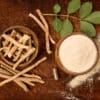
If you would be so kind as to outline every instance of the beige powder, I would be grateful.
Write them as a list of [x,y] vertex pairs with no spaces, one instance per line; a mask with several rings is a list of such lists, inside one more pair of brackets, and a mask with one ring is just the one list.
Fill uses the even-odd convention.
[[84,35],[79,35],[79,34],[77,35],[72,35],[66,38],[62,43],[59,49],[59,52],[60,60],[64,67],[68,70],[72,72],[79,73],[85,72],[86,71],[90,69],[95,63],[97,59],[97,50],[95,45],[93,41]]

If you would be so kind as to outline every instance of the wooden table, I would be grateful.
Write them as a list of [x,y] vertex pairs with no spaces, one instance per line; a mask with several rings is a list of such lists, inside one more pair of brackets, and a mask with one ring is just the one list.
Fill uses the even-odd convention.
[[[0,0],[0,30],[1,34],[7,28],[14,25],[23,25],[27,27],[28,27],[34,31],[39,39],[40,45],[40,50],[37,58],[33,63],[38,59],[45,55],[49,57],[47,58],[49,59],[37,67],[34,71],[37,74],[42,76],[46,83],[44,85],[38,84],[37,83],[36,87],[29,87],[30,89],[30,91],[26,93],[16,84],[12,82],[2,87],[0,87],[0,100],[68,100],[67,97],[69,93],[68,87],[66,85],[68,81],[72,79],[72,76],[66,74],[58,68],[59,74],[59,80],[57,81],[54,80],[52,70],[53,67],[57,67],[57,65],[54,58],[54,52],[53,54],[48,56],[46,53],[45,51],[45,47],[44,34],[39,27],[32,19],[28,17],[28,15],[30,12],[34,14],[36,14],[35,10],[38,8],[44,13],[52,13],[52,6],[56,3],[60,3],[62,6],[62,13],[66,13],[65,12],[67,6],[67,2],[70,0]],[[94,76],[94,81],[91,87],[90,85],[89,87],[88,82],[85,82],[84,84],[73,90],[72,89],[72,94],[80,100],[100,100],[100,81],[97,81],[96,78],[97,75]],[[54,32],[51,26],[51,22],[53,18],[54,17],[46,17],[50,27],[50,31],[52,36],[55,40],[57,42],[60,38],[58,34]],[[99,10],[100,12],[100,1],[98,0],[82,0],[82,2],[87,1],[92,1],[94,6],[94,10]],[[75,24],[74,28],[75,27],[74,31],[79,31],[79,22],[78,22],[75,20],[73,20],[74,25]],[[97,33],[100,33],[100,25],[99,25],[97,26],[96,27]],[[55,49],[55,48],[53,45],[52,48],[53,52]],[[90,88],[92,88],[92,92],[91,93]]]

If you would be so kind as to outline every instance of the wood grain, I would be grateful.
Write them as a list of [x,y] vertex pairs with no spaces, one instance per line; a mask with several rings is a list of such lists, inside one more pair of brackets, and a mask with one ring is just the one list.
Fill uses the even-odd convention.
[[[56,82],[53,78],[52,68],[55,67],[57,67],[54,57],[55,59],[54,54],[50,55],[49,56],[46,53],[45,47],[44,34],[42,30],[39,27],[32,19],[28,17],[28,15],[30,12],[34,14],[36,14],[35,10],[38,8],[44,13],[52,13],[52,6],[56,3],[60,3],[62,6],[62,12],[60,13],[65,13],[66,8],[69,1],[70,0],[0,0],[0,29],[1,35],[5,29],[11,26],[16,25],[22,25],[28,27],[34,31],[39,39],[40,46],[40,50],[37,58],[33,63],[38,59],[45,55],[48,56],[48,57],[48,60],[37,67],[34,71],[37,74],[42,76],[46,83],[43,85],[37,84],[36,87],[29,87],[30,89],[30,91],[26,93],[16,84],[12,82],[2,87],[0,87],[0,100],[67,100],[67,98],[66,98],[69,92],[67,87],[66,84],[70,79],[71,81],[72,76],[66,74],[58,68],[59,72],[60,79],[57,81]],[[95,79],[92,87],[93,89],[92,93],[90,93],[90,87],[88,87],[88,83],[87,82],[85,83],[81,86],[73,90],[72,92],[75,96],[81,100],[90,100],[89,97],[90,96],[91,96],[91,100],[100,100],[100,95],[99,97],[100,91],[100,80],[98,83]],[[51,24],[53,17],[46,17],[47,20],[50,26],[50,31],[53,38],[54,38],[56,42],[60,39],[59,34],[55,33],[52,29]],[[88,1],[92,1],[94,6],[93,10],[99,10],[100,12],[100,1],[98,0],[82,0],[82,2]],[[72,20],[74,24],[74,31],[79,31],[79,22],[75,20],[72,19]],[[99,32],[100,34],[100,26],[98,25],[99,26],[95,26],[98,34]],[[53,52],[55,49],[55,48],[53,45],[52,48]]]

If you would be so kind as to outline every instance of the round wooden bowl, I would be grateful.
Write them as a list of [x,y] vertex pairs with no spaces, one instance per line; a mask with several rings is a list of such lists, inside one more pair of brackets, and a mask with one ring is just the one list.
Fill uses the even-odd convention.
[[[66,73],[72,75],[84,74],[88,72],[94,67],[95,67],[95,65],[97,61],[98,56],[98,52],[97,47],[95,43],[92,39],[85,35],[81,32],[75,32],[70,35],[67,35],[65,36],[57,43],[55,53],[55,59],[58,66],[58,67]],[[59,56],[59,49],[64,40],[73,35],[80,35],[78,34],[83,35],[89,38],[94,44],[97,52],[96,53],[96,57],[95,61],[91,67],[87,70],[83,72],[78,72],[72,71],[66,68],[62,63]],[[67,52],[67,51],[66,50],[66,52]]]
[[[35,59],[37,55],[39,50],[39,46],[38,39],[34,32],[30,29],[26,27],[22,26],[12,26],[8,28],[3,32],[3,34],[7,34],[12,30],[14,29],[18,31],[23,34],[27,34],[31,35],[32,39],[33,39],[34,45],[36,49],[35,53],[33,54],[29,60],[30,61],[26,61],[20,64],[19,67],[23,67],[28,65]],[[0,53],[1,59],[6,63],[12,66],[14,65],[14,62],[11,61],[4,57],[2,53]],[[0,46],[1,48],[1,43]]]

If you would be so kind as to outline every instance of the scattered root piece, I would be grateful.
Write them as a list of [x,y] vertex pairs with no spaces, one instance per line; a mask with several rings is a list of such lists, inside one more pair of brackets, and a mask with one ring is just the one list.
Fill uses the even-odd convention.
[[31,82],[37,82],[42,84],[45,83],[42,79],[32,78],[18,78],[19,80]]
[[[46,39],[48,37],[48,41],[49,41],[49,38],[52,44],[55,44],[55,42],[51,36],[49,32],[49,27],[48,24],[40,10],[38,9],[36,11],[37,13],[38,14],[43,24],[44,24],[44,27],[45,27],[45,33],[47,36],[46,36]],[[47,42],[48,44],[47,45],[49,45],[49,43]],[[47,48],[50,49],[50,47]],[[47,31],[47,32],[46,31]],[[47,33],[47,34],[46,33]]]
[[49,38],[52,44],[56,44],[54,40],[51,36],[50,34]]
[[[43,15],[42,15],[41,11],[38,9],[36,11],[39,17],[40,17],[41,21],[35,16],[33,14],[30,13],[29,15],[32,19],[34,19],[35,22],[41,27],[42,30],[45,32],[45,40],[46,40],[46,50],[48,54],[51,54],[53,52],[50,50],[50,43],[49,43],[50,33],[49,33],[49,28],[48,25]],[[55,42],[53,41],[53,39],[50,39],[50,41],[54,44]],[[42,21],[42,22],[41,22]]]
[[[15,75],[16,74],[20,72],[19,70],[13,70],[11,66],[8,65],[1,61],[0,60],[1,68],[2,68]],[[41,79],[41,77],[37,75],[33,74],[28,74],[26,73],[21,75],[24,77],[31,78],[36,78]]]
[[6,85],[5,84],[10,82],[14,80],[20,76],[26,73],[34,68],[47,59],[48,58],[44,57],[43,58],[39,60],[34,64],[33,65],[28,67],[28,68],[23,69],[22,71],[15,75],[1,82],[0,81],[0,86]]
[[25,84],[20,81],[16,80],[14,81],[26,92],[30,91],[29,90]]
[[[25,83],[31,86],[35,86],[35,84],[33,82],[37,81],[36,82],[43,83],[43,80],[38,77],[37,75],[31,74],[31,75],[28,75],[28,74],[23,74],[24,77],[19,77],[15,79],[13,81],[18,84],[26,93],[28,90],[27,86],[25,85]],[[6,66],[3,65],[2,64],[0,69],[0,76],[1,78],[5,78],[7,79],[13,76],[13,75],[15,75],[15,73],[12,73],[12,71],[9,72],[8,70],[5,70]],[[4,68],[3,70],[2,68]],[[26,77],[29,76],[29,77]],[[36,77],[33,77],[36,76]],[[0,63],[1,64],[1,63]],[[3,67],[2,66],[3,66]]]
[[58,80],[58,75],[57,68],[53,68],[53,75],[55,80]]
[[44,26],[41,22],[36,16],[31,13],[29,13],[29,17],[31,17],[40,27],[43,31],[45,31],[45,27]]
[[31,86],[35,86],[35,84],[29,81],[24,80],[24,82],[27,82],[25,83]]
[[[26,93],[28,90],[27,86],[22,82],[17,79],[15,79],[14,82],[18,84]],[[10,76],[0,73],[0,77],[2,78],[6,78],[7,79],[11,77],[12,76]]]

